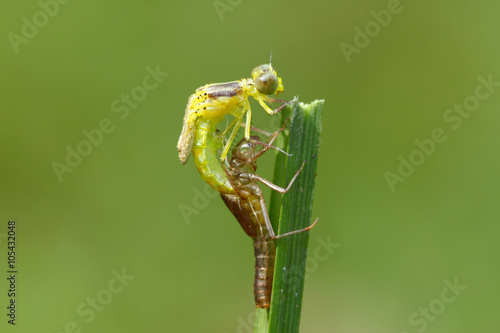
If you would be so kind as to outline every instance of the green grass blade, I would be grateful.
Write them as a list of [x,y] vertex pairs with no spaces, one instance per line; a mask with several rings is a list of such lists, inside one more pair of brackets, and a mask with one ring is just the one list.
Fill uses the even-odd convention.
[[[276,191],[271,191],[270,203],[268,209],[271,222],[274,230],[278,230],[281,207],[282,194]],[[276,154],[273,179],[273,183],[282,187],[284,186],[286,173],[282,171],[286,169],[287,157],[286,155],[277,151]],[[288,150],[289,138],[289,130],[285,129],[278,137],[278,141],[275,145],[286,151]],[[283,125],[287,119],[288,128],[290,128],[290,119],[288,119],[292,114],[293,106],[298,103],[296,102],[291,105],[287,105],[281,112],[281,118],[280,129]]]
[[268,309],[258,308],[256,308],[255,316],[254,333],[268,333],[269,322],[268,319]]
[[[269,212],[270,218],[273,223],[273,229],[277,231],[281,207],[282,194],[276,191],[271,191],[271,195],[269,207]],[[285,174],[283,171],[286,167],[287,157],[284,153],[276,152],[275,166],[274,168],[273,183],[282,186],[285,182]],[[268,333],[269,326],[268,309],[256,308],[255,316],[254,333]],[[289,135],[289,131],[285,129],[278,137],[278,141],[274,144],[286,151],[288,149]],[[293,107],[292,105],[288,105],[281,111],[281,119],[280,128],[284,125],[284,121],[291,116]],[[288,124],[290,124],[290,119],[288,119]]]
[[[298,103],[294,105],[289,141],[289,152],[293,155],[287,158],[286,165],[286,183],[291,179],[304,160],[306,161],[304,168],[292,187],[281,199],[282,203],[280,214],[279,234],[309,226],[312,222],[311,215],[322,121],[322,109],[324,100],[317,100],[309,104]],[[270,333],[285,332],[290,333],[299,332],[300,318],[309,231],[277,240],[277,247],[276,260],[270,316]],[[279,172],[283,170],[276,168]]]

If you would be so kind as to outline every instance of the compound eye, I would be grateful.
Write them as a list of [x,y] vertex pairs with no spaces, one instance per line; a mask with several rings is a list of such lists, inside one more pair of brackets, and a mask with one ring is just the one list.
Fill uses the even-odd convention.
[[251,76],[255,81],[255,78],[259,76],[264,73],[272,71],[272,69],[270,65],[268,64],[263,64],[256,67],[252,70]]
[[278,86],[278,80],[276,76],[271,72],[265,72],[259,76],[255,79],[255,83],[257,90],[261,93],[266,95],[270,95],[272,94],[277,90]]

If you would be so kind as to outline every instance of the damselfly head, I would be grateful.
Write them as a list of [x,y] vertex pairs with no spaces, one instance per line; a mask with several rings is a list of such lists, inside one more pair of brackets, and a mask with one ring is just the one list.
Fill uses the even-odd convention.
[[282,81],[280,77],[278,77],[277,73],[270,64],[264,64],[254,68],[252,71],[252,78],[258,91],[263,94],[270,95],[274,93],[277,95],[284,90],[283,88]]

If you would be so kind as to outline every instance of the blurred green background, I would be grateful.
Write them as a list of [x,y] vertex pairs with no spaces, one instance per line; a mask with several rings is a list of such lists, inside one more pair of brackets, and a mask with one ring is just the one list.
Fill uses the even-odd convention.
[[[480,76],[500,83],[499,3],[492,2],[367,1],[269,1],[140,1],[72,2],[55,6],[53,1],[2,2],[0,17],[1,52],[0,57],[1,158],[0,209],[1,332],[250,332],[253,312],[253,250],[250,241],[219,198],[206,189],[191,160],[184,166],[178,161],[176,145],[188,96],[202,84],[247,78],[254,66],[267,62],[273,49],[273,64],[284,81],[286,100],[298,94],[302,102],[325,98],[323,132],[313,215],[321,220],[311,233],[307,280],[305,288],[301,332],[399,333],[404,332],[500,332],[499,246],[500,88],[479,88],[483,101],[474,97]],[[17,326],[7,325],[6,238],[8,219],[18,221],[18,291]],[[391,189],[385,177],[386,172],[397,174],[401,156],[408,161],[411,154],[419,165]],[[427,140],[438,127],[447,135],[429,156],[418,153],[415,140]],[[455,130],[444,118],[451,107],[465,102],[473,109]],[[255,125],[272,128],[277,122],[252,101]],[[84,132],[99,128],[103,119],[108,133],[93,136],[97,145],[86,146]],[[70,168],[66,161],[68,146],[87,153]],[[151,91],[141,88],[149,70],[170,73],[146,82]],[[260,165],[259,175],[271,175],[272,155]],[[54,161],[71,169],[56,176]],[[133,93],[138,98],[127,106],[121,96]],[[455,282],[468,288],[452,292],[447,284]],[[346,56],[340,46],[350,44],[352,53]],[[115,280],[124,271],[130,280]],[[184,208],[193,213],[186,218],[181,212]],[[358,28],[372,36],[362,37]]]

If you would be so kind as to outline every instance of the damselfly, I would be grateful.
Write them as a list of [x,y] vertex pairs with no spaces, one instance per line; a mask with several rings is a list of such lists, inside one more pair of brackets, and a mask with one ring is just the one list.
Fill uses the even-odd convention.
[[[254,68],[250,79],[206,85],[199,88],[189,98],[184,117],[182,131],[177,146],[180,162],[185,165],[192,151],[194,156],[194,161],[202,178],[216,190],[222,193],[234,193],[219,161],[224,161],[226,156],[235,137],[245,114],[246,114],[245,139],[250,140],[251,111],[249,97],[255,98],[268,114],[275,114],[286,105],[286,101],[274,111],[265,103],[274,101],[268,95],[283,92],[283,84],[281,79],[271,65],[264,64]],[[217,132],[216,125],[228,114],[233,115],[234,119],[224,132]],[[216,152],[218,148],[222,148],[222,152],[218,160]],[[228,131],[232,131],[227,140],[226,138]]]

